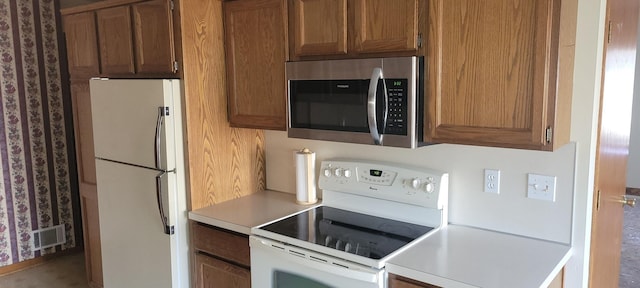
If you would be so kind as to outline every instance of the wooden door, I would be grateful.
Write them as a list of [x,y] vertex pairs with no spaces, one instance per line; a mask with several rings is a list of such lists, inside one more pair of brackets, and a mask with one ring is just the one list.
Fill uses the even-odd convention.
[[437,142],[551,150],[551,142],[546,139],[547,127],[552,133],[555,113],[560,1],[552,0],[519,1],[517,6],[510,0],[429,0],[429,36],[427,41],[428,67],[426,78],[427,90],[425,134],[428,141]]
[[70,87],[72,100],[74,126],[77,164],[80,193],[80,198],[84,239],[85,265],[88,282],[92,288],[103,287],[101,245],[98,212],[98,204],[96,184],[96,172],[94,156],[91,110],[89,84],[88,80],[73,80]]
[[286,130],[286,98],[285,63],[287,59],[286,30],[286,0],[241,0],[241,1],[224,1],[224,18],[226,61],[227,69],[227,87],[229,120],[232,126],[280,130]]
[[594,188],[594,200],[591,238],[590,287],[618,287],[619,281],[620,258],[623,218],[623,206],[620,202],[625,194],[626,186],[626,174],[632,108],[636,55],[638,16],[640,5],[636,0],[609,0],[607,4],[607,24],[606,31],[605,50],[599,125]]
[[196,277],[195,286],[197,288],[212,288],[217,287],[240,288],[251,288],[251,279],[250,270],[239,266],[234,265],[229,263],[200,253],[195,253],[195,273]]
[[69,72],[73,77],[81,75],[86,76],[95,76],[100,73],[99,66],[95,12],[85,12],[82,13],[67,15],[63,17]]
[[174,73],[174,69],[173,65],[175,58],[173,43],[174,43],[172,14],[168,0],[154,0],[133,5],[132,8],[134,23],[136,73],[155,74],[170,74]]
[[119,7],[97,10],[98,28],[98,35],[100,46],[100,56],[102,71],[105,76],[113,75],[132,74],[135,72],[134,67],[133,44],[130,6],[119,6]]
[[403,51],[417,51],[418,47],[418,0],[352,0],[353,5],[352,22],[348,25],[353,27],[353,51],[360,53],[377,53]]
[[289,28],[291,40],[293,43],[292,52],[292,58],[301,56],[347,54],[347,0],[290,0],[289,4],[291,8],[289,11],[290,19]]

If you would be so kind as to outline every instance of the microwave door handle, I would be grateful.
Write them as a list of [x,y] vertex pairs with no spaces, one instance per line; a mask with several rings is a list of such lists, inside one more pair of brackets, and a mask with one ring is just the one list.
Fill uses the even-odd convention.
[[[368,119],[368,124],[370,133],[376,145],[382,145],[383,140],[383,136],[378,132],[377,119],[377,93],[378,81],[384,78],[381,68],[374,68],[370,81],[368,93],[368,103],[367,107]],[[389,101],[386,89],[384,89],[385,102]],[[386,123],[387,110],[384,114],[385,119],[384,123]],[[388,102],[387,105],[384,107],[388,107]]]

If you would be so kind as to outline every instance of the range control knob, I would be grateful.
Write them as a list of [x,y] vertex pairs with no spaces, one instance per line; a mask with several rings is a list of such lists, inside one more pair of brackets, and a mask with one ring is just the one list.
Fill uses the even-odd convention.
[[349,178],[350,178],[352,174],[351,171],[352,170],[346,169],[343,174],[344,174],[344,177]]
[[413,178],[411,181],[411,185],[413,189],[418,189],[422,183],[421,184],[421,180],[418,178]]
[[431,183],[427,183],[425,186],[425,191],[428,193],[433,193],[435,190],[435,184]]
[[331,169],[329,168],[324,168],[322,173],[323,173],[325,177],[331,177],[332,175]]
[[344,169],[340,168],[336,168],[334,171],[335,176],[340,177],[344,176],[343,175],[343,173]]

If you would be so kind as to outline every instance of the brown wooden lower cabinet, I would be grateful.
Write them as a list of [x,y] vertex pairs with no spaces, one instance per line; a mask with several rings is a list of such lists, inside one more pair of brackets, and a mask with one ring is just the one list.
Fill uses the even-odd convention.
[[195,222],[191,222],[192,243],[195,253],[193,258],[194,264],[194,277],[193,282],[195,288],[211,288],[215,287],[226,288],[251,288],[250,262],[248,236],[238,233]]
[[[421,282],[393,274],[389,274],[389,283],[388,287],[391,288],[439,288],[441,287]],[[563,284],[564,276],[564,269],[562,269],[556,276],[547,288],[560,288],[564,287],[564,282]]]
[[392,274],[389,274],[389,283],[388,287],[391,288],[440,288],[440,287],[425,283],[414,280],[400,276]]
[[251,277],[249,269],[236,265],[230,263],[202,253],[196,253],[195,258],[195,270],[196,276],[195,287],[200,288],[226,287],[233,288],[251,288]]

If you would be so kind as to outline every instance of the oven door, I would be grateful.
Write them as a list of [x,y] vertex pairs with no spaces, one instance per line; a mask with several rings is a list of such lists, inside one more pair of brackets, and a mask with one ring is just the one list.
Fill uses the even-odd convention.
[[386,278],[385,270],[374,269],[303,249],[252,235],[250,239],[251,253],[251,280],[253,288],[285,288],[302,287],[319,288],[340,287],[363,288],[385,288]]

